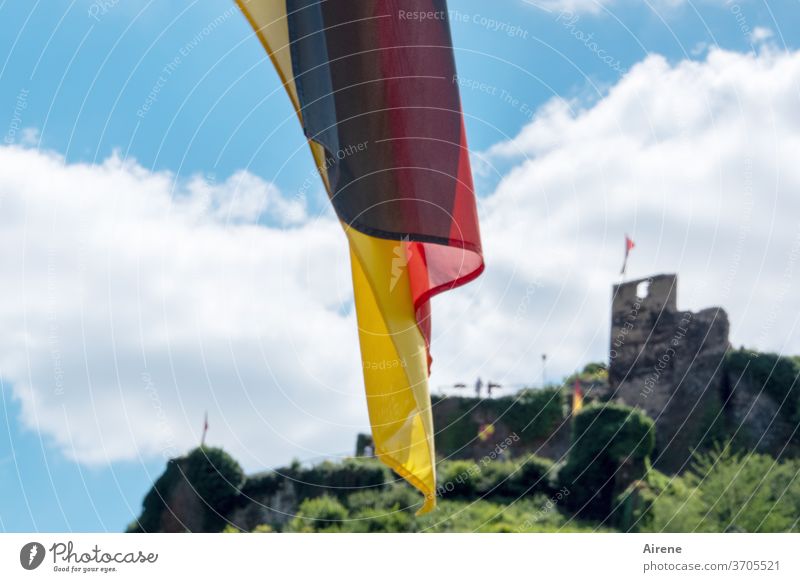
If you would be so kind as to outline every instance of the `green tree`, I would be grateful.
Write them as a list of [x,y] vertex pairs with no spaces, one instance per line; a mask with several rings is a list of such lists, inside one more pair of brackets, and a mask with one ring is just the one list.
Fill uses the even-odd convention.
[[332,532],[341,531],[343,525],[348,516],[348,509],[336,498],[325,495],[320,497],[306,500],[301,503],[296,517],[289,523],[286,531],[295,532]]
[[185,478],[206,507],[205,518],[205,531],[220,531],[226,523],[225,516],[234,504],[245,480],[245,475],[240,465],[228,454],[220,448],[206,447],[200,447],[193,450],[181,464]]
[[689,472],[681,478],[672,479],[676,483],[666,488],[663,484],[652,487],[656,494],[650,507],[642,519],[647,530],[661,532],[800,532],[800,462],[796,460],[779,462],[767,455],[734,453],[729,446],[705,454],[697,455]]
[[646,469],[645,462],[653,451],[655,441],[654,422],[640,410],[618,404],[593,404],[584,408],[574,419],[572,443],[567,461],[559,473],[559,483],[571,493],[567,498],[569,507],[585,518],[606,520],[612,511],[614,498],[633,481],[644,476]]

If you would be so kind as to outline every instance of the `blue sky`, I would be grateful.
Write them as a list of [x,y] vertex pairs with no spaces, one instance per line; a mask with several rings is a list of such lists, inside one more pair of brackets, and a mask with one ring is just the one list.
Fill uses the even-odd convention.
[[[212,442],[231,448],[250,471],[291,460],[345,455],[366,423],[355,350],[336,354],[312,340],[328,333],[343,345],[355,344],[345,254],[338,246],[327,202],[315,177],[304,138],[270,63],[243,17],[229,1],[95,3],[83,0],[22,2],[0,1],[0,122],[5,180],[0,186],[0,211],[23,218],[22,240],[2,241],[13,253],[0,272],[24,283],[8,291],[13,310],[0,314],[9,338],[0,345],[3,412],[0,423],[0,531],[120,531],[137,514],[144,494],[170,454],[185,451],[198,437],[203,410],[210,409]],[[485,214],[484,239],[515,221],[542,232],[538,247],[527,249],[525,240],[486,239],[491,271],[482,283],[442,304],[442,336],[436,385],[461,380],[460,362],[472,362],[462,376],[494,374],[513,384],[538,379],[538,354],[550,345],[541,329],[558,329],[572,347],[553,358],[553,378],[603,354],[607,331],[604,302],[614,274],[588,272],[581,261],[614,264],[625,229],[641,241],[636,276],[655,270],[679,270],[685,282],[688,308],[721,302],[734,317],[734,342],[797,352],[793,322],[779,315],[795,306],[794,237],[778,224],[790,212],[784,187],[795,175],[780,151],[793,136],[778,137],[798,104],[794,57],[800,38],[797,1],[545,0],[541,2],[453,0],[449,4],[467,128]],[[628,149],[639,115],[666,156],[680,149],[679,130],[695,145],[708,138],[721,149],[712,164],[673,166],[666,182],[680,189],[707,182],[717,196],[699,199],[687,224],[669,210],[671,193],[658,192],[664,205],[649,210],[640,202],[663,182],[606,162],[595,178],[573,177],[568,161],[584,154],[575,143],[609,143],[604,113],[610,110],[625,155],[644,156],[652,139]],[[290,304],[299,289],[307,294],[321,327],[295,337],[281,325],[246,325],[260,301]],[[562,200],[602,200],[603,225],[558,226],[581,213],[558,207]],[[732,118],[772,155],[731,154],[723,147]],[[481,328],[467,328],[459,315],[476,308],[493,315]],[[736,220],[724,218],[725,198],[733,189],[742,194]],[[548,210],[541,216],[507,211],[522,200]],[[514,339],[497,354],[479,346],[495,336]],[[685,83],[697,87],[703,110],[695,115]],[[769,213],[751,215],[753,188]],[[626,91],[636,92],[643,111],[624,106]],[[246,419],[225,406],[228,401],[253,408]],[[236,302],[237,282],[248,283],[247,301]],[[771,107],[759,114],[757,94],[760,87]],[[37,233],[60,234],[36,248]],[[508,333],[508,323],[529,329],[519,337]],[[150,209],[163,203],[172,223]],[[262,391],[280,393],[280,400],[260,400]],[[586,300],[592,289],[601,289],[599,303]],[[300,239],[303,252],[283,256]],[[115,412],[125,406],[125,431]],[[745,170],[729,169],[728,154]],[[768,290],[779,302],[760,303]],[[295,396],[294,381],[310,386]],[[119,218],[128,213],[138,218],[132,225]],[[36,284],[50,291],[36,300]],[[669,113],[670,103],[690,104]],[[125,302],[132,287],[136,306]],[[504,252],[516,245],[513,261]]]
[[[2,48],[6,58],[0,80],[4,109],[11,111],[19,90],[30,90],[24,123],[42,130],[41,146],[64,154],[68,160],[101,161],[116,148],[148,168],[191,174],[197,172],[226,176],[245,165],[287,189],[294,187],[309,163],[285,96],[276,89],[274,73],[244,20],[226,0],[187,3],[121,2],[90,17],[91,2],[4,2]],[[721,1],[664,3],[656,13],[643,3],[619,0],[596,14],[580,12],[576,28],[565,26],[571,20],[555,6],[548,12],[516,0],[488,4],[475,0],[457,0],[449,8],[458,16],[452,25],[460,75],[506,88],[533,109],[555,95],[580,95],[590,99],[619,79],[619,72],[603,63],[573,35],[582,31],[627,69],[653,51],[672,59],[688,58],[703,43],[743,51],[752,47],[734,12]],[[505,136],[513,136],[529,118],[512,106],[498,107],[497,100],[478,91],[464,91],[464,110],[478,118],[470,120],[471,147],[482,151]],[[762,26],[778,31],[780,43],[795,47],[797,31],[779,24],[796,16],[794,2],[739,2],[747,31]],[[266,137],[299,152],[288,165],[265,144]],[[141,117],[137,115],[161,77],[166,79],[153,106]],[[493,30],[489,20],[521,28],[521,35]],[[173,72],[164,73],[164,66],[179,60]],[[212,32],[205,28],[220,19]]]

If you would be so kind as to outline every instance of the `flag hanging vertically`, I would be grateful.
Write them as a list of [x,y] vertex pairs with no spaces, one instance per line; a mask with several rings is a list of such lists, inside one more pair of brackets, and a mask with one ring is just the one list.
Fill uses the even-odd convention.
[[328,194],[349,241],[355,301],[369,412],[376,455],[426,496],[421,513],[435,507],[435,464],[428,378],[431,327],[429,301],[433,295],[468,282],[483,272],[483,262],[474,193],[445,0],[236,0],[268,52],[295,107]]
[[485,442],[495,433],[495,429],[494,424],[490,423],[484,423],[479,426],[478,437],[480,441]]
[[580,380],[577,376],[574,383],[572,403],[572,414],[574,415],[578,413],[582,409],[584,400],[584,395],[581,386]]
[[634,242],[626,233],[625,238],[625,251],[623,264],[619,275],[625,275],[627,267],[628,260],[630,252],[635,246]]

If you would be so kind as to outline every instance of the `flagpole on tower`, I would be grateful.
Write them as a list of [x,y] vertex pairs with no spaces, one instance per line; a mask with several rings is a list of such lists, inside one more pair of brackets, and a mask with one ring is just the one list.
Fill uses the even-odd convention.
[[206,410],[205,414],[204,421],[200,447],[201,446],[202,449],[205,445],[206,436],[208,428],[208,415]]
[[625,251],[624,258],[622,266],[620,273],[621,278],[621,282],[624,282],[627,268],[628,259],[631,251],[635,246],[634,242],[626,233],[625,238]]

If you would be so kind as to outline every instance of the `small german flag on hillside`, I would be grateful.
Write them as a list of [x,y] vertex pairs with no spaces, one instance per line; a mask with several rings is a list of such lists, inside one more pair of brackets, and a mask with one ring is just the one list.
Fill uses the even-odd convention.
[[484,268],[470,165],[445,0],[236,0],[267,51],[295,107],[328,194],[349,241],[354,290],[369,412],[377,456],[426,495],[422,513],[435,507],[435,464],[429,390],[431,320],[429,302],[432,296],[475,279]]
[[574,415],[578,413],[582,410],[584,402],[584,395],[579,377],[576,377],[574,382],[572,402],[572,414]]

